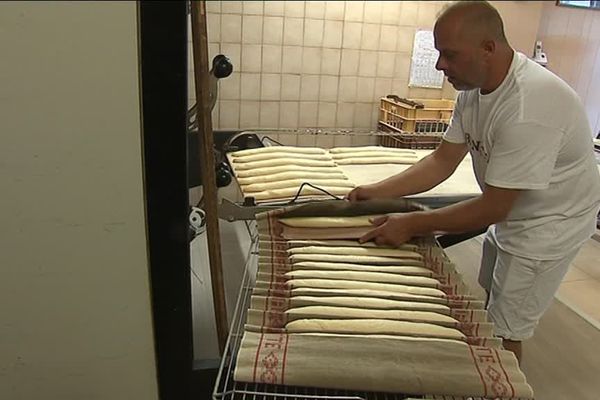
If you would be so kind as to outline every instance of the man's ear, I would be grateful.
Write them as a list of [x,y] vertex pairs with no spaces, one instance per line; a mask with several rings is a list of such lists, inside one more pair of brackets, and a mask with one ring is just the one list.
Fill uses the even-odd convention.
[[485,55],[487,56],[491,56],[495,54],[496,48],[497,48],[496,43],[494,40],[485,40],[481,42],[481,47],[483,50]]

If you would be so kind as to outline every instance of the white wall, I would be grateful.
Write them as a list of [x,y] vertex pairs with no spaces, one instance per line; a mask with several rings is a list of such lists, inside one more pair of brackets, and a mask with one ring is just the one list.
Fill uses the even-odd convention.
[[137,15],[135,2],[0,2],[0,243],[0,399],[158,399],[152,331],[143,193],[137,47]]

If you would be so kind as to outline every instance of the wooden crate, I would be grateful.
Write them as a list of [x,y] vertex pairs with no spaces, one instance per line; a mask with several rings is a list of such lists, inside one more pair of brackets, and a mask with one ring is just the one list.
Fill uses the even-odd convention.
[[455,104],[454,100],[440,99],[413,99],[409,100],[399,99],[381,98],[380,103],[379,120],[378,129],[389,134],[380,136],[379,144],[388,147],[397,147],[419,149],[427,149],[436,148],[441,141],[450,121]]

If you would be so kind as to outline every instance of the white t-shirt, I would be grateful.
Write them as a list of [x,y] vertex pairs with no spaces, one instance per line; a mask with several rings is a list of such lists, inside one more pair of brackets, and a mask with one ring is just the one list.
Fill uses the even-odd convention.
[[516,51],[508,73],[500,86],[490,94],[481,95],[479,89],[460,92],[450,126],[443,139],[453,143],[467,143],[471,156],[476,177],[481,188],[486,184],[497,187],[523,190],[505,221],[498,223],[491,231],[501,249],[515,255],[542,260],[560,258],[589,238],[595,231],[596,217],[600,203],[600,177],[593,152],[592,135],[584,108],[576,93],[560,78]]

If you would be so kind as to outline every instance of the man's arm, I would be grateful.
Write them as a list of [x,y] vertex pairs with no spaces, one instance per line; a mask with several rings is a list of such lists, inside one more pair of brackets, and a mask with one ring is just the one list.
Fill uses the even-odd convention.
[[506,219],[521,190],[499,188],[487,185],[482,194],[476,198],[460,202],[450,206],[430,211],[413,212],[380,217],[372,222],[378,226],[363,236],[359,241],[364,242],[372,240],[379,244],[389,244],[397,246],[411,239],[412,237],[434,233],[457,233],[477,230]]
[[363,200],[374,198],[395,198],[423,192],[428,190],[436,186],[448,178],[454,171],[467,153],[467,146],[463,143],[459,144],[453,143],[443,140],[439,147],[432,153],[415,164],[406,170],[398,174],[379,182],[370,185],[360,186],[351,191],[347,196],[350,201]]

